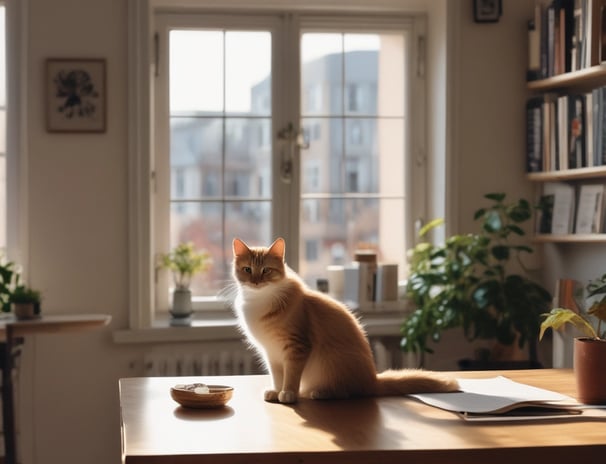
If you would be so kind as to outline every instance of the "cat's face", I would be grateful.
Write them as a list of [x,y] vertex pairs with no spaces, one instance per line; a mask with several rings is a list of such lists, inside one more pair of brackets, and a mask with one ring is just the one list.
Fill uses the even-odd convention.
[[242,240],[235,238],[233,241],[233,252],[234,256],[233,267],[234,278],[242,285],[252,288],[263,288],[272,283],[281,281],[285,276],[285,266],[284,259],[285,243],[283,239],[279,237],[270,247],[248,247]]

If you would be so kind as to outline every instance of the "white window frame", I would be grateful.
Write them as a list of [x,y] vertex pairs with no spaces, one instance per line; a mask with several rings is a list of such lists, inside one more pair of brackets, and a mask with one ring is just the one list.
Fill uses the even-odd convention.
[[7,202],[6,216],[7,224],[7,258],[21,265],[23,278],[27,279],[29,267],[28,238],[28,212],[27,189],[28,148],[27,115],[27,85],[28,80],[27,65],[27,41],[28,33],[27,24],[28,0],[5,0],[6,28],[6,95],[7,115],[6,122],[7,190],[6,194]]
[[[154,307],[154,244],[156,240],[153,229],[154,219],[153,201],[154,181],[154,113],[152,83],[154,72],[154,38],[153,15],[161,2],[166,7],[176,3],[171,1],[129,0],[128,6],[129,28],[128,44],[129,54],[128,84],[129,88],[128,114],[129,138],[129,266],[130,283],[129,304],[129,328],[142,329],[153,327],[155,314]],[[424,217],[426,208],[426,168],[424,155],[426,151],[426,125],[425,74],[421,56],[416,55],[420,48],[415,46],[409,64],[416,70],[412,73],[414,90],[409,92],[414,110],[415,118],[409,118],[408,137],[410,144],[410,165],[407,171],[406,218]],[[292,238],[289,250],[298,250],[298,217],[291,217],[287,224],[273,224],[274,233]],[[385,5],[370,5],[363,8],[336,5],[338,11],[354,13],[385,12]],[[299,101],[289,105],[294,114],[286,114],[286,110],[274,109],[274,116],[284,121],[296,121],[299,114]],[[414,22],[413,34],[415,43],[425,42],[425,21],[419,20]],[[414,225],[412,220],[406,227],[407,243],[412,243],[414,235]],[[395,5],[400,2],[388,1],[390,12],[406,13],[406,9]],[[321,25],[323,19],[319,15],[314,20],[309,11],[305,11],[306,21],[314,22]],[[368,25],[372,18],[367,15],[360,17],[360,24]],[[296,269],[296,252],[286,256]],[[290,50],[287,59],[298,57],[298,50]],[[287,204],[274,204],[273,209],[289,208]],[[284,8],[290,11],[293,7],[290,2],[284,0]],[[323,15],[323,5],[316,5],[317,12]],[[293,182],[290,188],[299,190],[299,182]],[[260,11],[266,11],[267,7],[260,5]],[[213,3],[200,1],[199,5]],[[186,2],[191,7],[195,1]],[[283,198],[294,198],[292,194]],[[290,69],[288,65],[281,69]]]

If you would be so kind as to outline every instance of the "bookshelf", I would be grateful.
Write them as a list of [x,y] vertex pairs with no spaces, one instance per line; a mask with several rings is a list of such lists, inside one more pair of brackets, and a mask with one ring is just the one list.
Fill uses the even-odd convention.
[[602,233],[598,234],[568,234],[564,235],[548,234],[538,234],[533,237],[532,241],[536,243],[606,243],[606,234]]
[[528,180],[536,182],[572,181],[588,179],[595,179],[606,178],[606,166],[602,166],[598,167],[589,167],[554,171],[550,171],[527,173]]
[[[601,34],[606,0],[562,0],[537,2],[535,6],[535,16],[529,24],[529,77],[527,88],[530,95],[527,104],[527,179],[540,185],[540,201],[544,199],[548,189],[559,183],[574,187],[573,201],[576,207],[572,215],[570,233],[543,233],[547,228],[541,223],[533,240],[537,243],[606,243],[606,225],[603,217],[606,213],[603,208],[596,206],[592,228],[596,233],[585,233],[588,227],[582,228],[582,233],[576,233],[575,217],[579,206],[580,192],[593,187],[582,187],[588,184],[606,184],[606,137],[602,136],[606,131],[606,55],[603,51],[606,37]],[[585,207],[582,224],[586,226],[591,220],[593,208]],[[599,201],[592,204],[604,204],[606,193],[605,189]],[[572,146],[573,128],[582,132],[574,134],[575,140]],[[578,98],[583,105],[575,107]],[[571,187],[557,186],[562,190]],[[537,127],[538,113],[541,121]],[[551,225],[551,212],[548,217]]]
[[565,73],[534,81],[530,81],[526,84],[528,89],[535,92],[559,91],[576,90],[584,90],[598,87],[606,83],[606,64],[599,65],[575,71]]

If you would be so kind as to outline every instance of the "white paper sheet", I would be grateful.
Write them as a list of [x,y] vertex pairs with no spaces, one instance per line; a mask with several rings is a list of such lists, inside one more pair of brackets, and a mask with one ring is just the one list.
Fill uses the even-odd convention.
[[562,394],[513,381],[503,376],[484,379],[458,379],[462,392],[431,394],[416,394],[411,396],[429,405],[461,414],[466,420],[487,420],[496,416],[503,419],[505,413],[526,407],[545,408],[542,412],[538,410],[520,410],[520,414],[511,415],[511,419],[541,416],[550,417],[565,417],[571,414],[580,414],[582,406],[572,398]]

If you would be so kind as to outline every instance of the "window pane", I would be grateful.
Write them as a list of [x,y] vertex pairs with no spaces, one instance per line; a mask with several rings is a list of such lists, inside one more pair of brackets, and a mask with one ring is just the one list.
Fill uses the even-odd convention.
[[378,162],[376,138],[376,131],[377,119],[370,119],[354,118],[356,119],[345,119],[345,191],[351,193],[377,193],[379,189],[378,169]]
[[271,111],[271,94],[270,90],[271,82],[271,35],[267,32],[247,32],[235,31],[226,33],[225,39],[226,55],[226,87],[225,98],[227,112],[249,113],[269,115]]
[[218,118],[187,118],[171,117],[171,198],[176,199],[199,199],[203,197],[219,197],[223,194],[222,181],[222,135],[223,120]]
[[268,118],[260,119],[234,118],[226,120],[226,141],[225,192],[226,197],[239,197],[250,198],[271,196],[271,149],[270,130],[271,122]]
[[[331,265],[340,265],[350,263],[357,247],[371,245],[376,247],[378,240],[379,201],[375,199],[343,199],[306,199],[302,202],[300,266],[299,271],[308,283],[314,285],[317,278],[326,277],[326,266]],[[311,243],[315,243],[319,251],[316,259],[308,259],[307,251]]]
[[194,295],[199,296],[215,296],[225,289],[226,284],[231,280],[231,237],[242,237],[251,243],[267,243],[271,242],[270,221],[270,202],[222,202],[218,201],[201,203],[193,202],[172,202],[171,211],[172,246],[185,242],[193,242],[197,248],[207,250],[213,258],[213,264],[209,272],[197,275],[192,281],[191,288]]
[[303,118],[301,123],[306,139],[309,143],[309,148],[304,151],[301,158],[302,168],[302,185],[301,190],[303,194],[316,192],[333,193],[343,193],[343,185],[343,122],[342,118]]
[[378,36],[369,34],[345,34],[344,39],[345,61],[345,86],[344,90],[345,108],[345,113],[362,114],[376,114],[377,103],[376,98],[378,50],[380,43]]
[[313,34],[303,34],[301,42],[302,73],[301,78],[301,107],[302,115],[331,114],[342,114],[342,61],[343,39],[341,34],[331,34],[315,33]]
[[218,112],[223,110],[223,89],[224,85],[223,72],[223,31],[214,31],[172,30],[170,34],[170,112]]
[[379,34],[380,46],[378,53],[378,67],[376,91],[377,93],[377,111],[380,116],[404,117],[406,104],[405,97],[406,93],[404,83],[405,81],[406,65],[405,55],[402,51],[406,49],[405,36],[398,34]]
[[[302,125],[309,147],[302,155],[302,188],[300,242],[300,273],[309,284],[314,285],[317,278],[326,277],[326,266],[351,263],[357,248],[374,248],[380,261],[398,262],[403,273],[405,261],[404,204],[405,183],[404,66],[404,41],[402,34],[330,34],[304,33],[302,43]],[[325,53],[312,54],[312,45],[318,47],[329,38],[332,44]],[[322,89],[321,105],[315,105],[312,89]],[[318,107],[322,117],[305,117]],[[305,56],[314,56],[313,60],[305,61]],[[393,71],[393,76],[382,75]],[[336,44],[342,44],[341,52]]]
[[404,181],[405,169],[405,159],[404,155],[405,151],[405,135],[404,119],[378,119],[377,126],[376,140],[374,143],[377,147],[378,156],[377,158],[379,179],[377,184],[381,195],[397,196],[403,198],[405,194],[405,185]]
[[300,254],[300,273],[310,285],[314,286],[317,278],[326,278],[326,267],[330,265],[345,265],[351,262],[356,250],[360,248],[371,248],[375,250],[379,261],[398,264],[401,274],[405,266],[406,254],[402,233],[405,213],[403,199],[305,199],[302,205],[302,236]]
[[237,236],[250,243],[266,244],[271,241],[272,148],[271,121],[271,34],[267,32],[234,31],[222,30],[204,30],[171,31],[170,58],[170,248],[190,240],[198,248],[208,249],[214,259],[211,271],[195,278],[191,286],[194,297],[217,296],[231,279],[231,239]]

